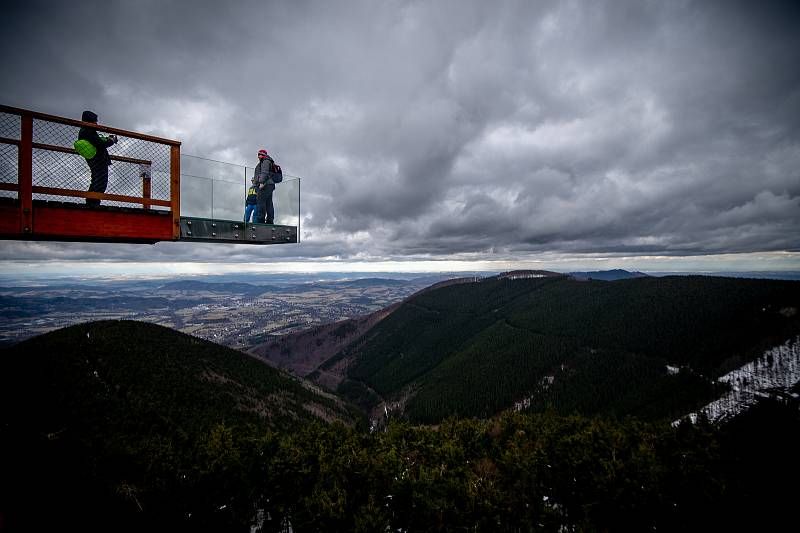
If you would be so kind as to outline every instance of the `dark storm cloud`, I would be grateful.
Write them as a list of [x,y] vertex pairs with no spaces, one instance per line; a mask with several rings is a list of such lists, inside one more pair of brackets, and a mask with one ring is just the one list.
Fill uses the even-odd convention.
[[[800,14],[794,2],[622,1],[602,2],[143,2],[12,3],[2,23],[2,43],[10,63],[0,85],[3,103],[76,117],[84,107],[98,110],[102,122],[182,140],[184,152],[253,165],[257,148],[267,147],[289,173],[303,176],[302,246],[229,248],[228,261],[301,257],[491,256],[533,252],[664,254],[688,254],[800,249]],[[5,243],[0,258],[101,258],[175,261],[219,260],[215,246],[177,245],[103,247]]]

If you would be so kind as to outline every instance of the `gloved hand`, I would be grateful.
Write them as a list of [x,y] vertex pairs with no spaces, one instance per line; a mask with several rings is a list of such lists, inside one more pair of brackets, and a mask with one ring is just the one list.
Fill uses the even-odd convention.
[[111,134],[108,138],[112,141],[111,142],[110,144],[112,145],[118,142],[118,139],[116,135],[115,134]]

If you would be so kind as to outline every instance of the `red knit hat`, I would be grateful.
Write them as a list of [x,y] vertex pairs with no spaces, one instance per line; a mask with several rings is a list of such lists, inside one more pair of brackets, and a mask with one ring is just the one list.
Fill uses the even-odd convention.
[[266,150],[264,149],[260,149],[258,152],[258,156],[261,157],[266,157],[268,154]]

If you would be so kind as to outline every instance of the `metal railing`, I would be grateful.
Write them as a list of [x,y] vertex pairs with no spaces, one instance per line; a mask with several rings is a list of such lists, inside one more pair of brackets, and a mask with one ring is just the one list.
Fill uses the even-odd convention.
[[[41,199],[68,202],[79,202],[84,199],[101,199],[105,205],[135,207],[170,211],[173,219],[173,237],[177,239],[180,234],[180,142],[111,127],[0,105],[0,196],[16,198],[19,202],[21,233],[31,232],[33,201]],[[90,181],[90,170],[84,158],[77,154],[73,146],[80,128],[85,126],[104,133],[117,135],[119,141],[108,149],[113,164],[109,168],[108,185],[104,193],[87,191]]]
[[[96,124],[0,105],[0,238],[42,238],[101,239],[153,242],[186,238],[181,232],[181,218],[196,218],[220,221],[243,222],[245,200],[254,168],[180,153],[180,142]],[[117,135],[118,141],[108,148],[111,161],[106,192],[88,192],[91,181],[91,171],[87,162],[73,147],[81,127],[89,127],[99,132]],[[300,229],[300,178],[284,173],[283,181],[277,184],[272,196],[275,210],[274,226],[292,226],[292,236]],[[248,233],[248,241],[272,243],[275,229]],[[98,199],[112,210],[82,209],[86,199]],[[58,222],[73,215],[65,215],[64,208],[82,220],[71,226]],[[127,212],[126,219],[113,218],[111,211]],[[144,224],[152,224],[149,230],[137,231]],[[147,219],[158,214],[159,221]],[[195,230],[192,239],[200,238]]]
[[[181,154],[181,182],[182,216],[216,219],[242,221],[244,212],[244,200],[254,172],[253,167],[222,162],[192,155]],[[284,173],[284,180],[276,186],[273,196],[275,215],[274,223],[278,225],[299,226],[300,220],[300,178]]]

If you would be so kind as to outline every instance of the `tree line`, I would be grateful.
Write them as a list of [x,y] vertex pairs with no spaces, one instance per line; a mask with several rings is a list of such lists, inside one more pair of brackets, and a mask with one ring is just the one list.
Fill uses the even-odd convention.
[[[488,280],[478,284],[454,285],[422,293],[401,307],[328,362],[329,366],[344,357],[353,360],[339,393],[368,407],[404,396],[409,389],[415,391],[405,408],[410,420],[433,424],[451,415],[487,417],[529,397],[534,410],[552,408],[565,415],[575,411],[585,414],[635,415],[649,419],[676,417],[708,402],[723,392],[713,379],[759,354],[767,347],[800,332],[800,314],[790,310],[800,308],[800,282],[691,276],[581,282],[564,277],[515,280]],[[668,374],[666,365],[685,368],[677,375]]]
[[12,449],[20,462],[3,484],[8,527],[29,523],[46,526],[81,523],[82,529],[209,531],[251,531],[335,531],[587,531],[716,530],[749,524],[763,526],[792,515],[792,491],[779,481],[800,474],[797,448],[800,443],[800,419],[796,403],[761,405],[761,412],[728,426],[684,423],[676,427],[630,419],[509,413],[493,419],[448,419],[436,428],[392,421],[383,433],[337,424],[310,423],[291,432],[270,432],[221,424],[193,435],[160,432],[128,439],[106,434],[87,440],[68,435],[51,438],[17,434]]

